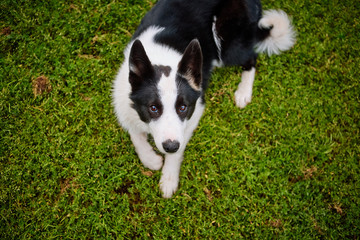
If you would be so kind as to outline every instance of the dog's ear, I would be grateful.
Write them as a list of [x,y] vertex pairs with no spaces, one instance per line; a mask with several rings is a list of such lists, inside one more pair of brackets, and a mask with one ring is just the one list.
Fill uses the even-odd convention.
[[181,60],[178,65],[178,74],[187,80],[190,86],[195,90],[199,91],[201,90],[202,78],[202,72],[203,58],[200,44],[198,40],[196,39],[195,39],[190,42],[185,51],[183,55]]
[[129,81],[131,85],[133,90],[139,88],[143,81],[149,80],[153,75],[154,74],[154,70],[152,65],[150,61],[140,40],[135,40],[131,48],[129,60]]

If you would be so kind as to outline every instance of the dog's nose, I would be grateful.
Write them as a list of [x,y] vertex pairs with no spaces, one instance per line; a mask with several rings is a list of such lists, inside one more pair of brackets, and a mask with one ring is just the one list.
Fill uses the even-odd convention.
[[176,141],[173,141],[169,139],[167,140],[166,141],[162,143],[164,150],[169,153],[175,153],[179,148],[180,147],[180,143],[179,142],[175,140]]

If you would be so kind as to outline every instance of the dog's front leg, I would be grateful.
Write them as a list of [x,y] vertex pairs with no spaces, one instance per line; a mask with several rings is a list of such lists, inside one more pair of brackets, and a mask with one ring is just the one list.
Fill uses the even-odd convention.
[[244,70],[242,73],[241,81],[238,86],[237,90],[235,92],[235,100],[236,104],[239,108],[243,108],[248,104],[251,102],[252,94],[252,90],[255,77],[255,67],[253,67],[249,70]]
[[151,145],[148,143],[147,138],[147,134],[145,133],[130,132],[130,136],[133,143],[135,147],[135,149],[140,159],[144,166],[152,170],[158,170],[162,167],[163,161],[163,157],[157,154],[156,154]]
[[162,171],[162,175],[160,181],[160,188],[163,194],[164,199],[165,198],[171,198],[172,196],[176,191],[178,187],[179,181],[179,176],[181,164],[183,160],[183,151],[179,152],[165,155],[165,160],[164,165]]

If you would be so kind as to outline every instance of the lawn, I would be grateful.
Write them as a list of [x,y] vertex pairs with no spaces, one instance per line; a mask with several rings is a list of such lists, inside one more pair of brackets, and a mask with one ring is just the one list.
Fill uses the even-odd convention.
[[123,50],[144,14],[154,5],[154,0],[103,1],[97,0],[48,1],[2,0],[0,4],[0,91],[0,239],[182,239],[266,239],[270,238],[291,239],[360,239],[360,70],[360,1],[316,0],[263,0],[264,9],[281,8],[292,16],[298,35],[296,46],[281,55],[269,57],[263,55],[259,56],[252,103],[240,111],[234,104],[234,95],[242,70],[234,67],[215,70],[206,96],[207,108],[198,128],[187,147],[180,177],[180,187],[172,199],[162,199],[158,183],[161,173],[144,168],[136,155],[128,134],[118,125],[111,104],[111,84],[123,59]]

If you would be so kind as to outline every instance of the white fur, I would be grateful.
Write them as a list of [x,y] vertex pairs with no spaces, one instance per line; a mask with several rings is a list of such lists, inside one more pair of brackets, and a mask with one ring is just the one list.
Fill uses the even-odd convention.
[[154,138],[156,146],[162,153],[166,153],[163,148],[162,143],[168,139],[173,141],[175,140],[179,142],[181,148],[184,141],[184,129],[186,125],[186,121],[181,121],[176,112],[174,108],[177,96],[177,89],[175,79],[176,68],[171,71],[170,77],[162,77],[158,84],[158,89],[161,101],[163,105],[163,112],[160,118],[155,121],[151,121],[149,124],[149,129],[151,134]]
[[186,126],[183,130],[184,135],[183,136],[184,138],[179,150],[175,153],[171,154],[165,154],[165,162],[162,171],[162,176],[160,180],[160,188],[163,193],[163,198],[170,198],[177,189],[179,181],[180,166],[183,160],[183,154],[186,146],[192,135],[194,130],[195,130],[202,115],[204,110],[204,106],[199,98],[196,104],[195,111],[192,116],[190,120],[186,122]]
[[256,71],[254,67],[247,71],[243,71],[242,74],[241,81],[238,86],[238,88],[235,92],[235,100],[236,104],[239,108],[243,108],[248,104],[251,102],[252,96],[252,91],[253,85],[255,78],[255,73]]
[[281,51],[289,50],[295,43],[296,39],[296,34],[291,23],[291,20],[285,12],[281,10],[267,10],[263,12],[263,16],[260,20],[258,24],[259,28],[266,28],[273,27],[270,32],[270,36],[263,41],[258,43],[256,47],[257,52],[265,52],[269,55],[276,54],[280,54]]
[[[162,176],[160,182],[160,188],[165,198],[170,198],[177,189],[179,181],[180,166],[183,159],[183,154],[186,146],[198,124],[204,110],[204,106],[199,98],[196,104],[195,111],[190,119],[180,120],[174,108],[177,95],[177,89],[175,80],[178,64],[181,59],[182,55],[170,48],[154,43],[153,38],[162,28],[151,27],[138,37],[144,47],[148,57],[152,64],[170,66],[172,69],[168,77],[162,75],[158,84],[160,99],[163,105],[163,112],[160,118],[147,124],[141,121],[137,113],[131,106],[132,103],[129,97],[131,91],[131,87],[128,79],[129,73],[129,56],[131,47],[133,42],[130,43],[124,52],[125,57],[124,61],[114,82],[113,95],[113,103],[115,108],[115,112],[121,125],[129,132],[137,153],[144,166],[153,170],[159,170],[163,164],[163,158],[155,152],[147,140],[147,133],[153,136],[156,146],[165,156],[165,162],[162,171]],[[175,153],[166,153],[161,144],[168,139],[177,141],[181,144],[179,150]]]
[[135,149],[140,159],[144,166],[152,170],[159,170],[162,166],[163,160],[161,156],[156,154],[153,149],[151,145],[148,143],[147,138],[147,132],[135,132],[129,131],[131,138],[132,141],[135,147]]

